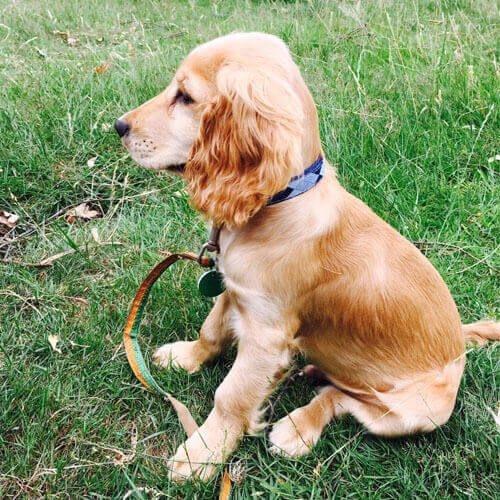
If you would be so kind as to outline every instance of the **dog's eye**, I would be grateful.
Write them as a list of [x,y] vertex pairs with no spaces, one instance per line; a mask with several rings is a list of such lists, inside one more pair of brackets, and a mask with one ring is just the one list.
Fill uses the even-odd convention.
[[179,102],[185,105],[188,105],[194,103],[194,100],[189,95],[185,93],[180,90],[178,90],[175,96],[174,101],[175,103]]

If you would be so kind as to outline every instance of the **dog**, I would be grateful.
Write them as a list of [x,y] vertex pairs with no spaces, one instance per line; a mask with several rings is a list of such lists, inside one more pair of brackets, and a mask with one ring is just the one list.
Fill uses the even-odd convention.
[[261,33],[235,33],[196,47],[181,64],[169,86],[161,94],[119,118],[114,126],[133,159],[143,167],[180,174],[185,178],[192,205],[220,230],[218,262],[226,287],[203,324],[198,340],[169,343],[155,351],[154,361],[165,368],[174,365],[193,373],[231,342],[237,342],[237,356],[229,373],[215,392],[214,406],[201,428],[180,446],[169,462],[170,476],[175,480],[197,477],[207,480],[237,447],[244,433],[258,432],[262,427],[263,404],[286,373],[295,354],[303,353],[311,364],[306,371],[329,381],[310,402],[275,423],[269,435],[272,451],[292,458],[308,453],[332,418],[351,413],[372,434],[389,437],[428,432],[447,422],[453,410],[465,362],[465,344],[472,339],[479,343],[500,338],[500,323],[487,320],[463,326],[451,294],[440,276],[420,251],[339,184],[334,169],[327,165],[320,141],[316,106],[285,43],[275,36]]

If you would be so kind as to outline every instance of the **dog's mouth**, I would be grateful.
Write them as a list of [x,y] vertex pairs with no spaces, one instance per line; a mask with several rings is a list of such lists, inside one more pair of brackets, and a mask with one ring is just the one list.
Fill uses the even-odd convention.
[[179,164],[168,166],[166,170],[168,170],[168,171],[176,174],[183,175],[185,168],[185,163],[181,164]]

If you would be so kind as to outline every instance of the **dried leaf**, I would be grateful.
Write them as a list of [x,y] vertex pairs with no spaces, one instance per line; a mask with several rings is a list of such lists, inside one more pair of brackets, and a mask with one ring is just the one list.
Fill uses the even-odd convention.
[[48,341],[54,351],[60,354],[62,354],[62,352],[57,346],[57,345],[59,341],[59,337],[55,335],[49,335],[48,337]]
[[230,464],[229,469],[229,475],[232,483],[237,484],[242,483],[245,478],[247,474],[244,460],[238,460]]
[[93,69],[96,74],[102,74],[108,71],[111,66],[112,66],[112,62],[108,61],[105,61],[105,62]]
[[18,215],[5,211],[1,210],[3,211],[0,211],[0,224],[6,226],[11,229],[15,227],[16,227],[19,217]]
[[68,36],[67,41],[68,46],[72,47],[76,47],[79,45],[80,41],[78,38],[74,37],[69,37]]
[[75,253],[75,249],[72,248],[54,255],[47,258],[33,265],[36,267],[47,267],[52,265],[54,261],[55,261],[67,255],[69,255]]
[[319,477],[321,472],[322,463],[320,462],[319,461],[313,470],[313,474],[315,477]]
[[97,156],[93,156],[95,157],[91,157],[88,161],[87,159],[87,166],[91,168],[93,168],[95,165],[97,158]]
[[60,38],[62,38],[66,42],[69,36],[69,32],[67,31],[62,31],[57,30],[53,31],[53,34]]
[[99,211],[91,209],[88,204],[84,202],[79,205],[78,206],[67,211],[65,215],[66,220],[71,223],[74,222],[74,218],[80,218],[88,220],[96,218],[101,215]]
[[70,35],[69,31],[62,31],[56,30],[52,33],[66,42],[68,46],[73,47],[75,47],[79,45],[79,39],[75,37]]

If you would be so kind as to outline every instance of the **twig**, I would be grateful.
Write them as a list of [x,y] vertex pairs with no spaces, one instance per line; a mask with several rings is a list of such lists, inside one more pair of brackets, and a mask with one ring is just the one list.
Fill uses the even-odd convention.
[[476,146],[482,132],[490,116],[494,109],[495,105],[491,103],[491,105],[486,116],[481,124],[469,154],[465,168],[467,169],[469,167],[471,159],[474,153],[475,149]]
[[40,225],[28,230],[14,238],[10,240],[0,244],[0,249],[9,246],[14,243],[23,238],[29,236],[35,232],[41,227],[45,225],[49,222],[59,217],[72,207],[70,206],[66,208],[59,210],[41,223]]
[[[48,257],[36,263],[24,262],[17,259],[6,259],[0,260],[0,263],[9,264],[13,264],[28,267],[34,267],[41,268],[48,267],[52,266],[55,261],[61,258],[71,254],[75,253],[80,250],[71,248],[64,251]],[[100,242],[95,245],[90,245],[86,248],[89,250],[103,246],[116,245],[123,245],[119,242]]]
[[457,245],[443,242],[433,241],[416,241],[412,240],[412,242],[419,250],[423,251],[427,247],[439,247],[448,248],[459,252],[465,255],[474,260],[477,263],[465,269],[469,269],[474,266],[482,263],[495,273],[499,273],[500,270],[490,265],[486,260],[490,256],[488,255],[480,259],[468,251],[464,248]]
[[456,272],[455,274],[460,274],[473,268],[480,264],[484,264],[489,268],[495,272],[499,274],[500,270],[497,269],[491,266],[486,262],[489,257],[497,252],[497,251],[499,247],[496,247],[491,253],[487,255],[480,259],[476,259],[476,262],[465,268],[457,271]]
[[17,298],[23,302],[24,304],[32,309],[41,317],[43,317],[41,311],[32,304],[29,297],[24,297],[11,290],[0,290],[0,294],[13,296],[13,297]]
[[[44,220],[38,225],[22,233],[10,240],[1,242],[10,232],[0,238],[0,249],[7,247],[18,241],[31,235],[41,228],[45,226],[49,223],[65,214],[69,210],[83,203],[97,203],[116,200],[116,197],[108,197],[104,198],[88,198],[78,203],[69,205],[59,210]],[[155,189],[121,198],[117,201],[124,202],[122,201],[138,198],[163,191],[168,188],[162,188],[160,189]]]

